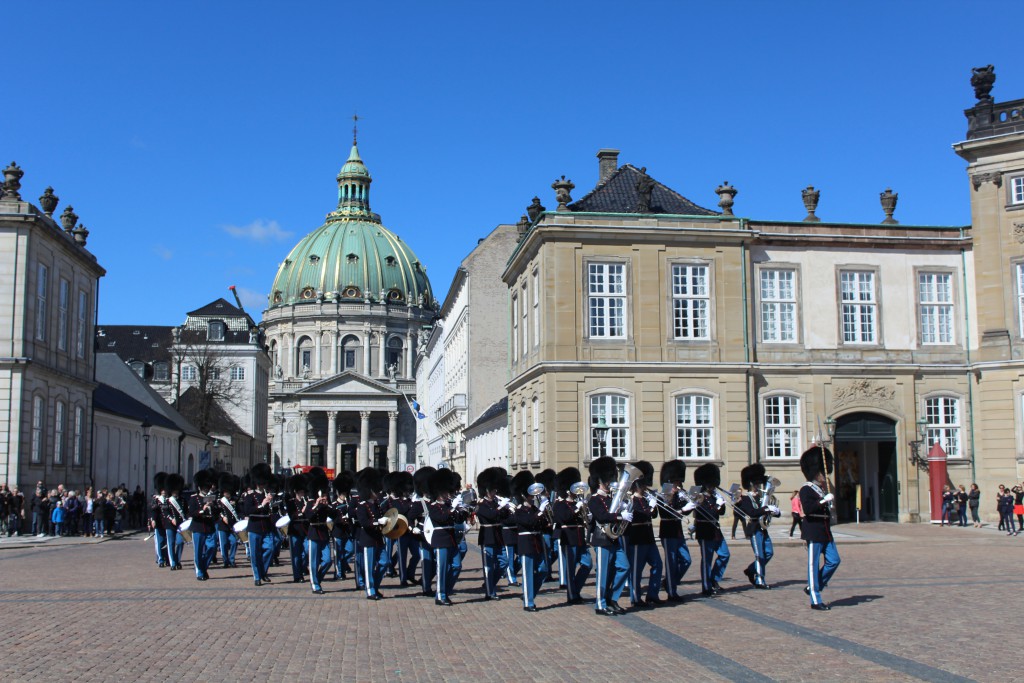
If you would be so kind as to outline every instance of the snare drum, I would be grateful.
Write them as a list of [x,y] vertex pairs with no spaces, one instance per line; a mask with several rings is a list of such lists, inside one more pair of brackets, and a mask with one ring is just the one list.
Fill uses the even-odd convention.
[[240,542],[244,544],[248,542],[248,535],[247,531],[248,523],[248,519],[243,519],[236,522],[232,527],[234,532],[238,537]]
[[275,526],[279,529],[284,536],[288,537],[288,527],[290,523],[290,516],[286,514],[281,517],[275,522]]
[[179,527],[179,533],[183,538],[186,543],[191,542],[192,536],[190,529],[193,520],[190,518],[183,521]]

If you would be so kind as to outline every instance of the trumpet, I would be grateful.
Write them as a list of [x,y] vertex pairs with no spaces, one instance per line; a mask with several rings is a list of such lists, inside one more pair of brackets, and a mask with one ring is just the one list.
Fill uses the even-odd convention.
[[542,483],[536,482],[527,488],[527,495],[533,499],[533,503],[539,510],[545,502],[549,503],[543,507],[542,514],[544,514],[549,524],[553,524],[554,520],[553,509],[545,495],[546,489]]

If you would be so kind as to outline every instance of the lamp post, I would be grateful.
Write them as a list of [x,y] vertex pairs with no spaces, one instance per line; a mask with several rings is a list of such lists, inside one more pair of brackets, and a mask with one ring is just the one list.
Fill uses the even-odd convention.
[[597,422],[592,429],[594,438],[597,440],[599,447],[599,456],[603,458],[606,454],[608,435],[611,427],[606,421],[603,415],[598,418]]
[[926,443],[927,439],[928,423],[927,419],[923,417],[916,420],[916,432],[919,439],[908,442],[911,449],[909,457],[911,464],[921,469],[928,470],[928,465],[927,457],[921,455],[920,450],[921,446]]
[[141,424],[144,447],[144,471],[143,480],[144,496],[145,500],[149,501],[148,492],[148,484],[149,480],[148,469],[148,445],[151,435],[151,430],[152,426],[147,415]]

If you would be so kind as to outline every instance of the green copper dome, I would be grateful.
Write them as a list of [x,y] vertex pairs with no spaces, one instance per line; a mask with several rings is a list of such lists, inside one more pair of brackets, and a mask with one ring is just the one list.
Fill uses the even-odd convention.
[[280,266],[269,296],[270,308],[323,299],[344,301],[385,300],[392,304],[433,307],[434,299],[425,269],[411,249],[400,238],[382,225],[379,216],[370,211],[369,190],[372,180],[354,143],[349,157],[337,177],[339,189],[338,208],[326,216],[325,223],[307,235],[294,247]]

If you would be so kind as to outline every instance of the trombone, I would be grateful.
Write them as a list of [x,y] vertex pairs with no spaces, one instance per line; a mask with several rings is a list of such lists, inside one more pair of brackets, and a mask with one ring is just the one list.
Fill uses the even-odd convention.
[[745,524],[751,523],[750,516],[739,509],[736,503],[740,495],[741,486],[738,484],[733,483],[728,491],[725,490],[720,487],[714,487],[718,492],[722,493],[726,503],[733,511],[736,515],[743,519]]

